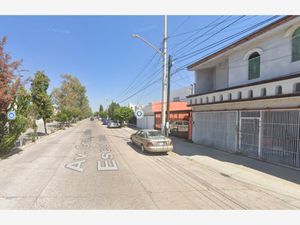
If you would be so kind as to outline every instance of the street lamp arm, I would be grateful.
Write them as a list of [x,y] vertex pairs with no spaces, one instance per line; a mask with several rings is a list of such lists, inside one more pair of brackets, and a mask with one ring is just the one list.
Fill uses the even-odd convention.
[[137,34],[132,34],[132,37],[135,38],[139,38],[141,40],[156,51],[163,56],[164,54],[160,49],[155,46],[150,42],[146,40],[146,39],[141,36]]

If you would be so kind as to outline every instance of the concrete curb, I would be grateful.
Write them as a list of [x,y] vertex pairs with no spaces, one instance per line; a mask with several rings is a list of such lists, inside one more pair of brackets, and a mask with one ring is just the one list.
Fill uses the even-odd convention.
[[[58,134],[64,131],[66,131],[66,129],[60,129],[56,131],[47,135],[43,136],[35,141],[36,142],[31,142],[22,146],[18,147],[16,147],[12,148],[10,152],[0,157],[0,161],[17,153],[21,151],[17,151],[19,150],[24,150],[29,147],[42,142],[43,141],[47,139],[47,137],[51,137],[55,134]],[[81,120],[74,124],[74,126],[67,128],[73,128],[77,126],[83,122],[85,120]]]

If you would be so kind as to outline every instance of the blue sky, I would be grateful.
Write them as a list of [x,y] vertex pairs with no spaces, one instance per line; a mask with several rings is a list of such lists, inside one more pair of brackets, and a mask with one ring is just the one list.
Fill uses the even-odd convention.
[[[147,82],[160,77],[161,73],[153,73],[161,68],[161,61],[157,54],[149,64],[148,62],[154,56],[154,51],[140,40],[132,38],[131,34],[138,33],[157,46],[161,46],[163,31],[163,16],[0,16],[0,37],[7,36],[8,40],[6,50],[12,55],[13,59],[23,59],[22,68],[28,71],[22,73],[25,78],[31,76],[38,70],[43,70],[50,77],[51,83],[49,92],[55,87],[59,87],[61,80],[60,75],[66,73],[77,76],[87,89],[87,93],[91,106],[94,111],[98,110],[100,104],[105,105],[113,99],[125,105],[129,102],[144,104],[161,99],[161,81],[147,87]],[[204,47],[238,31],[271,17],[272,16],[252,16],[240,18],[239,16],[168,16],[168,33],[170,37],[168,41],[169,52],[173,54],[174,59],[178,56],[187,54],[199,48]],[[193,82],[193,73],[182,71],[173,76],[172,89],[188,86]],[[209,28],[197,31],[193,30],[203,27],[217,19],[218,22],[225,20],[224,22],[190,45],[178,52],[175,52],[189,42],[186,38],[195,39]],[[207,51],[200,53],[183,61],[174,62],[174,70],[226,45],[239,37]],[[207,37],[231,23],[236,20],[234,24],[208,40],[204,41]],[[149,65],[145,71],[136,79],[137,74],[143,69],[145,65]],[[124,90],[134,81],[132,87],[124,94]],[[127,100],[122,101],[140,90],[140,92]],[[147,88],[143,88],[146,83]]]

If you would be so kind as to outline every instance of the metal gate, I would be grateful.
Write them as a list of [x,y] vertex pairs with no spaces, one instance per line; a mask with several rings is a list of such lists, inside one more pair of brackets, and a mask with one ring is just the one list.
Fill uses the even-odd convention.
[[261,148],[261,143],[260,145],[261,139],[261,121],[260,112],[258,111],[250,111],[246,112],[240,112],[240,116],[239,137],[239,151],[243,154],[247,155],[248,156],[260,158]]
[[277,162],[295,167],[300,167],[300,110],[273,110],[271,111],[240,111],[239,136],[239,152],[245,155],[265,160],[271,162]]
[[261,143],[262,153],[261,158],[267,161],[276,162],[299,168],[300,166],[300,110],[279,110],[277,111],[267,111],[263,112],[262,119],[262,145]]
[[236,150],[245,155],[261,159],[267,161],[281,163],[293,167],[300,168],[300,109],[289,110],[258,110],[248,111],[204,112],[193,112],[193,141],[196,143],[207,145],[231,152],[235,152]]

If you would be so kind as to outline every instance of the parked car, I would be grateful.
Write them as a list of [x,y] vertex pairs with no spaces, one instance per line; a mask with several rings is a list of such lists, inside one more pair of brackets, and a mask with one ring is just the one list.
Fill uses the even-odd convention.
[[105,118],[102,119],[102,124],[105,125],[109,125],[107,124],[111,121],[109,119]]
[[184,132],[188,132],[189,126],[189,122],[187,121],[182,120],[178,120],[176,121],[172,121],[170,124],[170,131],[171,133]]
[[133,143],[139,146],[144,153],[144,151],[155,152],[165,152],[172,151],[173,147],[172,140],[162,135],[160,131],[149,129],[144,129],[136,132],[137,133],[132,134],[130,138],[132,143]]
[[109,122],[108,121],[107,127],[110,128],[117,128],[121,126],[121,124],[117,121],[113,121],[113,120]]

